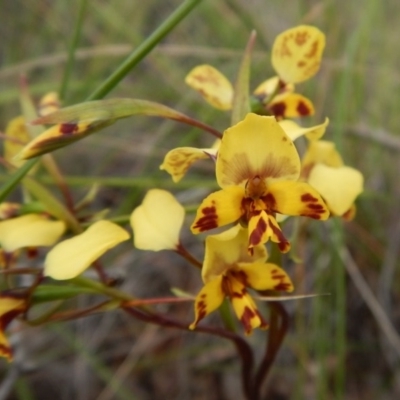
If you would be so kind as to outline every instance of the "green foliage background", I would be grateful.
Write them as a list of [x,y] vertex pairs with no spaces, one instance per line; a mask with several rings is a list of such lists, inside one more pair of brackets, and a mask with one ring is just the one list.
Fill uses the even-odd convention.
[[[326,115],[331,121],[326,138],[336,142],[347,164],[361,170],[365,177],[365,192],[357,202],[358,212],[354,221],[344,224],[310,225],[299,246],[305,267],[289,265],[300,292],[328,293],[332,295],[286,304],[292,318],[292,327],[266,389],[268,399],[392,399],[400,395],[399,349],[389,342],[379,316],[383,313],[398,332],[400,327],[399,297],[400,187],[398,178],[400,142],[398,105],[400,101],[400,3],[396,0],[281,1],[275,0],[204,0],[145,60],[140,63],[108,97],[132,97],[161,102],[223,130],[229,125],[229,115],[214,110],[184,84],[184,76],[195,64],[210,63],[234,79],[250,30],[255,29],[258,35],[253,58],[252,86],[273,74],[269,51],[276,35],[287,28],[303,23],[316,25],[327,35],[327,43],[321,70],[313,79],[299,86],[299,91],[314,100],[317,112],[306,124],[322,121]],[[141,325],[116,312],[66,325],[55,324],[21,332],[23,349],[13,384],[12,399],[212,399],[239,398],[234,353],[230,345],[213,339]],[[166,120],[136,117],[121,121],[109,128],[55,154],[78,200],[95,181],[103,185],[96,203],[97,208],[111,207],[113,215],[128,213],[139,203],[147,187],[177,188],[183,201],[196,203],[213,185],[212,165],[201,162],[177,187],[158,167],[166,151],[178,145],[208,146],[214,140],[202,132]],[[0,5],[0,131],[4,131],[7,121],[20,113],[18,81],[21,74],[26,75],[35,99],[50,90],[60,90],[66,58],[81,1],[1,0]],[[83,101],[115,68],[140,43],[182,2],[175,0],[118,0],[112,1],[94,0],[88,2],[75,62],[63,103],[67,105]],[[170,286],[186,287],[195,292],[200,286],[199,277],[177,258],[134,251],[127,245],[124,250],[114,254],[113,267],[121,277],[123,288],[137,295],[168,293]],[[371,290],[369,294],[361,291],[355,277],[348,274],[348,263],[356,265]],[[173,306],[164,309],[189,322],[193,316],[191,307]],[[13,370],[1,361],[0,369],[5,383]],[[377,313],[371,312],[371,299],[376,297],[382,307]],[[186,228],[185,237],[201,255]],[[253,339],[255,347],[263,340],[260,332]]]

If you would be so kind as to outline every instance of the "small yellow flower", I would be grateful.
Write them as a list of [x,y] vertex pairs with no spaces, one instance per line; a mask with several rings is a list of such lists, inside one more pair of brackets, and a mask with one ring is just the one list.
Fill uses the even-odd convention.
[[129,239],[129,233],[116,224],[105,220],[95,222],[84,232],[70,239],[65,240],[56,245],[46,256],[44,274],[56,280],[62,280],[71,279],[83,273],[95,261],[107,251],[124,241]]
[[183,207],[175,198],[172,194],[167,191],[159,189],[153,189],[148,192],[143,200],[142,204],[133,211],[130,222],[134,233],[134,246],[139,249],[157,251],[165,249],[169,249],[176,250],[179,245],[179,236],[185,215],[185,211]]
[[184,176],[193,163],[202,159],[215,159],[216,157],[220,142],[218,138],[211,148],[207,148],[201,149],[190,147],[184,147],[176,148],[168,152],[165,157],[163,163],[160,167],[161,170],[165,170],[171,175],[174,182],[179,182]]
[[[258,85],[253,94],[256,99],[262,104],[266,111],[279,119],[313,115],[315,111],[312,102],[304,96],[295,92],[294,84],[304,81],[310,78],[319,70],[322,54],[325,44],[325,35],[314,26],[302,25],[283,32],[275,40],[272,51],[272,64],[277,74]],[[231,110],[235,90],[229,81],[222,73],[210,65],[204,64],[193,68],[186,77],[185,82],[192,88],[199,92],[205,100],[215,108],[223,110]]]
[[[202,159],[209,159],[216,160],[221,140],[216,140],[211,148],[207,148],[201,149],[189,147],[176,148],[168,152],[165,157],[163,163],[160,167],[161,170],[164,170],[170,174],[174,182],[179,182],[184,176],[193,163]],[[329,121],[327,117],[324,122],[321,124],[309,127],[303,127],[290,120],[280,120],[278,123],[289,137],[293,141],[299,137],[304,135],[310,140],[316,140],[323,136]]]
[[302,177],[321,194],[329,209],[333,215],[341,216],[347,220],[352,219],[355,215],[355,207],[354,202],[359,194],[363,192],[363,175],[357,170],[345,165],[333,142],[318,140],[320,141],[310,141],[308,149],[303,158],[302,165]]
[[267,255],[265,247],[261,245],[255,246],[252,256],[247,253],[247,230],[238,225],[220,234],[206,237],[205,257],[202,272],[204,286],[195,298],[195,321],[190,325],[190,329],[194,329],[200,320],[218,308],[222,303],[225,297],[228,297],[238,318],[244,327],[247,334],[251,333],[254,328],[267,328],[267,324],[262,317],[254,301],[248,292],[247,288],[258,290],[274,290],[291,292],[293,288],[292,282],[285,272],[275,264],[266,263]]
[[18,249],[29,247],[51,246],[58,241],[66,229],[65,223],[62,221],[54,221],[43,215],[35,214],[27,214],[21,216],[5,220],[0,222],[0,245],[4,250],[6,252],[11,253]]
[[190,230],[196,234],[237,221],[249,226],[249,249],[266,242],[270,239],[277,244],[282,252],[289,252],[290,246],[275,219],[276,213],[288,215],[300,215],[322,220],[328,219],[329,211],[317,191],[305,182],[298,182],[301,166],[299,156],[292,142],[273,117],[260,116],[255,114],[248,114],[244,120],[224,132],[216,163],[216,175],[217,181],[222,190],[211,194],[202,201]]
[[15,318],[20,314],[26,311],[27,306],[26,299],[9,294],[9,293],[4,292],[0,294],[0,357],[6,358],[8,361],[12,361],[12,350],[9,343],[7,338],[4,332],[8,324]]

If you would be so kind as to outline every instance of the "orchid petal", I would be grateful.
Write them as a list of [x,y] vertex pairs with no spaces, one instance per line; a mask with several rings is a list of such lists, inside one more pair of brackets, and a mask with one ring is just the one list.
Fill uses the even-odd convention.
[[57,280],[62,280],[71,279],[83,273],[95,261],[107,251],[124,241],[129,239],[129,233],[122,228],[114,223],[105,220],[101,220],[93,224],[84,232],[70,239],[65,240],[57,245],[47,254],[44,271],[45,275]]
[[205,284],[196,297],[195,304],[195,320],[189,327],[189,329],[195,329],[195,328],[199,321],[216,309],[221,305],[225,297],[225,294],[222,288],[222,281],[223,277],[221,275],[215,279],[210,281]]
[[191,231],[195,234],[223,226],[236,221],[241,217],[242,213],[241,205],[244,195],[244,188],[237,186],[231,186],[211,194],[204,199],[197,211],[195,219],[191,227]]
[[200,93],[207,102],[217,109],[226,110],[230,110],[232,107],[233,96],[234,92],[233,87],[229,80],[220,72],[210,65],[205,64],[196,67],[189,72],[185,79],[186,84]]
[[64,221],[56,221],[50,220],[45,216],[37,214],[27,214],[22,216],[9,219],[0,222],[0,246],[7,252],[12,252],[18,249],[28,247],[50,246],[57,242],[64,232],[66,228]]
[[259,327],[262,329],[266,329],[268,325],[263,319],[254,301],[251,296],[247,293],[246,288],[241,282],[235,279],[230,279],[230,288],[231,292],[229,296],[234,310],[238,318],[242,324],[245,329],[245,333],[248,335],[252,333],[252,330]]
[[325,46],[325,35],[318,29],[312,26],[305,25],[301,25],[285,31],[276,37],[272,50],[272,65],[283,82],[288,83],[298,83],[307,80],[317,73],[319,69],[323,50]]
[[133,211],[130,221],[134,234],[134,246],[139,249],[157,251],[165,249],[176,249],[179,244],[179,236],[185,215],[185,211],[183,207],[175,198],[172,194],[167,191],[159,189],[153,189],[148,192],[143,200],[142,204]]
[[298,93],[292,93],[288,92],[275,96],[272,101],[268,103],[267,107],[276,118],[291,118],[314,115],[315,111],[314,106],[310,100],[304,96]]
[[273,211],[281,214],[288,215],[305,216],[321,220],[326,220],[329,216],[329,211],[326,205],[317,191],[307,183],[303,182],[290,182],[281,181],[272,183],[268,188],[269,192],[268,196],[269,204]]
[[257,263],[240,263],[236,269],[240,275],[242,275],[246,283],[246,285],[256,290],[273,290],[291,292],[295,289],[289,277],[286,272],[275,264],[269,263],[255,262]]
[[292,141],[294,141],[301,136],[305,135],[307,139],[312,140],[317,140],[321,138],[324,134],[327,127],[329,123],[329,119],[327,117],[324,122],[321,124],[306,128],[299,125],[291,120],[282,120],[278,122],[279,124]]
[[213,148],[201,149],[190,147],[179,147],[181,148],[176,148],[168,152],[165,157],[163,163],[160,167],[161,170],[165,170],[171,175],[174,182],[179,182],[185,175],[187,171],[191,166],[195,162],[202,159],[206,159],[210,158],[215,159],[218,150]]
[[225,131],[221,142],[216,165],[216,175],[219,186],[223,188],[233,185],[244,185],[250,179],[258,176],[262,179],[297,180],[300,173],[300,161],[296,148],[277,122],[274,117],[261,116],[251,113],[243,120]]
[[353,168],[345,166],[334,168],[321,164],[317,164],[312,169],[308,181],[311,186],[312,186],[321,194],[332,213],[340,216],[346,213],[351,207],[357,197],[363,190],[363,176],[359,171]]
[[251,255],[248,252],[248,232],[238,224],[228,230],[216,235],[211,235],[206,238],[206,243],[204,261],[202,271],[202,279],[206,283],[221,275],[231,267],[239,262],[246,262],[265,261],[267,258],[267,252],[264,245],[255,246]]

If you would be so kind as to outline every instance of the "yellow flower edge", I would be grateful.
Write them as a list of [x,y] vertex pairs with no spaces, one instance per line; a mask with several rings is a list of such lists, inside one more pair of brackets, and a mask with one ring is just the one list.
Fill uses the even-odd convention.
[[88,228],[85,232],[70,239],[65,240],[54,247],[46,256],[44,274],[56,280],[65,280],[74,278],[84,272],[96,260],[108,250],[114,247],[120,243],[129,239],[130,235],[121,227],[109,221],[103,220],[95,223]]

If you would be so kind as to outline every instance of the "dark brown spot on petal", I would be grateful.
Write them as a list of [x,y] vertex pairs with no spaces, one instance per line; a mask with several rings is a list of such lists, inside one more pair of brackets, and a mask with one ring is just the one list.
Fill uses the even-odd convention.
[[297,64],[298,67],[301,68],[305,66],[307,64],[303,61],[299,61]]
[[286,104],[283,102],[278,102],[274,103],[268,107],[273,115],[278,118],[283,118],[285,114],[286,108]]
[[307,106],[305,102],[301,101],[300,100],[296,108],[296,109],[300,115],[305,116],[307,116],[311,114],[312,112],[312,110]]
[[63,123],[65,124],[61,124],[59,128],[60,133],[64,135],[70,135],[78,131],[78,124],[74,123]]
[[248,334],[252,332],[251,320],[257,316],[257,315],[252,309],[247,306],[246,306],[240,320],[242,324],[244,327],[246,333]]
[[193,229],[197,229],[201,232],[202,232],[213,229],[217,227],[218,227],[218,217],[216,212],[216,208],[214,205],[210,207],[204,207],[201,211],[204,216],[198,219],[196,223],[193,227]]
[[30,259],[35,259],[38,255],[38,249],[35,247],[29,247],[31,248],[27,248],[26,251],[27,257]]

